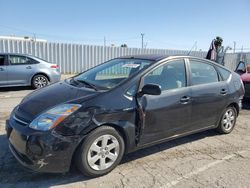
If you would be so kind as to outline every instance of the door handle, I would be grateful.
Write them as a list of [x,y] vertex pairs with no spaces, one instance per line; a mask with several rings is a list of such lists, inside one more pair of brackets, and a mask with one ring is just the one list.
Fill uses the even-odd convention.
[[183,96],[180,100],[180,101],[182,104],[186,104],[190,101],[190,97],[186,96]]
[[0,71],[4,71],[4,68],[0,68]]
[[227,90],[225,89],[221,89],[220,94],[225,95],[227,94]]
[[27,66],[26,69],[32,69],[32,67],[31,66]]

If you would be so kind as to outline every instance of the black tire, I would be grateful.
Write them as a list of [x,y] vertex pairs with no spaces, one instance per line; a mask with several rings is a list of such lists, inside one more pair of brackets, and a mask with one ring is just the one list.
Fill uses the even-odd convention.
[[[76,166],[82,173],[83,174],[88,177],[96,177],[104,175],[108,173],[114,169],[120,162],[124,154],[125,146],[123,138],[113,127],[107,126],[102,126],[89,133],[88,135],[83,142],[78,148],[75,154],[75,161],[74,161]],[[88,162],[88,153],[91,146],[95,141],[105,135],[110,135],[116,138],[119,144],[119,151],[118,156],[111,166],[106,169],[102,170],[96,170],[92,168]],[[106,161],[106,156],[104,160]]]
[[48,79],[45,75],[39,74],[37,75],[35,75],[32,79],[31,84],[32,88],[36,89],[44,87],[48,85],[49,84],[49,80]]
[[[228,107],[224,110],[220,119],[218,127],[216,129],[219,133],[224,134],[228,134],[234,130],[232,129],[234,129],[237,117],[237,112],[235,108],[236,107],[230,106]],[[227,129],[226,123],[222,122],[225,120],[225,121],[229,121],[229,118],[226,117],[226,114],[229,112],[231,112],[233,117],[235,118],[233,119],[235,120],[231,121],[230,127]]]

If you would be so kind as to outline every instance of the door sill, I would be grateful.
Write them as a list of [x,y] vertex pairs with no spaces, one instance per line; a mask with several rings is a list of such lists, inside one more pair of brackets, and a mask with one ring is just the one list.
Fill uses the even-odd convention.
[[213,125],[203,128],[192,131],[186,132],[181,134],[177,134],[169,137],[158,140],[148,143],[141,145],[140,146],[140,142],[137,147],[139,149],[140,149],[152,146],[158,144],[168,141],[172,140],[186,136],[201,132],[212,129],[214,129],[217,127],[214,125]]

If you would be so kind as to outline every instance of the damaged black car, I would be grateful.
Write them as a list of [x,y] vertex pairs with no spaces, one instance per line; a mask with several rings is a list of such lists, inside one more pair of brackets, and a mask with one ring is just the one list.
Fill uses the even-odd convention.
[[105,63],[99,65],[76,76],[35,91],[25,97],[17,107],[11,112],[10,119],[6,121],[6,128],[10,149],[14,156],[22,165],[35,171],[60,173],[68,171],[73,161],[80,171],[87,176],[94,177],[106,174],[116,167],[122,159],[123,155],[148,146],[183,136],[211,129],[215,129],[222,133],[228,134],[233,130],[241,105],[241,101],[244,94],[244,88],[239,75],[219,65],[204,59],[188,56],[139,55],[116,58]]

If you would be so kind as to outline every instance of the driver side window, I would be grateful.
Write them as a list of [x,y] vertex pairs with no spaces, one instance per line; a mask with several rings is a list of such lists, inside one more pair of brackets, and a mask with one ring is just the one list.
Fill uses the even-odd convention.
[[144,79],[144,85],[149,84],[156,84],[160,86],[162,91],[179,88],[186,87],[186,75],[185,64],[183,59],[177,59],[179,60],[175,60],[165,63],[167,64],[162,65],[159,67],[150,72]]

